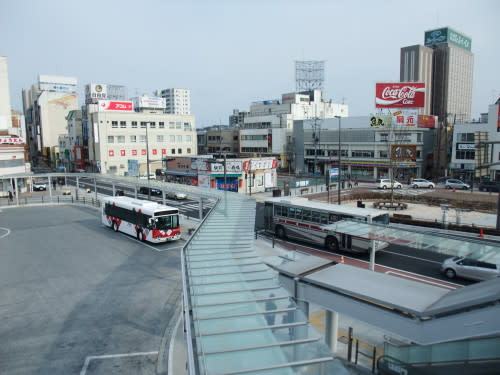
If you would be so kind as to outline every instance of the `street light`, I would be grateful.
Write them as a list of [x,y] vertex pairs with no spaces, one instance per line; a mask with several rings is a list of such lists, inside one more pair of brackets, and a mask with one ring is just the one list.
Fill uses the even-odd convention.
[[339,120],[338,139],[338,203],[340,206],[341,202],[341,185],[340,187],[341,181],[341,141],[340,137],[341,127],[341,116],[334,116]]
[[148,200],[151,200],[151,196],[150,179],[150,175],[149,158],[149,154],[148,135],[148,126],[149,122],[145,122],[146,130],[146,154],[147,172],[148,196]]

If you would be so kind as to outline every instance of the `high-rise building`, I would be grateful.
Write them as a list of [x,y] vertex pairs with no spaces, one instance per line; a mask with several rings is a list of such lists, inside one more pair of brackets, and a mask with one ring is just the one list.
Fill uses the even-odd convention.
[[419,114],[423,115],[431,113],[431,109],[432,103],[431,99],[433,71],[433,49],[431,48],[420,45],[415,45],[401,48],[400,65],[400,82],[421,82],[425,83],[426,94],[424,107],[419,109]]
[[39,75],[38,84],[32,85],[31,89],[27,89],[23,90],[23,109],[25,114],[30,157],[33,161],[35,166],[44,166],[57,167],[56,162],[58,159],[59,135],[67,134],[67,124],[66,117],[69,111],[78,109],[77,84],[77,78],[71,77]]
[[7,57],[3,56],[0,56],[0,131],[7,131],[11,126],[11,108],[9,88],[8,74]]
[[190,95],[190,89],[180,88],[168,88],[170,89],[157,90],[156,94],[166,99],[166,113],[174,114],[189,115],[191,114]]

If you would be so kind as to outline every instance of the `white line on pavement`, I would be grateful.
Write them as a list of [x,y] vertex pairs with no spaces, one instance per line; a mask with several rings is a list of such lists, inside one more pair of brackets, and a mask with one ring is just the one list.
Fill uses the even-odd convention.
[[121,354],[102,355],[100,356],[87,356],[85,359],[84,365],[80,373],[80,375],[85,375],[88,367],[91,360],[98,359],[124,358],[125,357],[143,356],[156,355],[158,354],[158,351],[154,351],[150,352],[140,352]]
[[8,228],[0,227],[0,230],[5,230],[6,232],[5,234],[1,235],[0,234],[0,239],[1,239],[9,235],[10,234],[10,230]]

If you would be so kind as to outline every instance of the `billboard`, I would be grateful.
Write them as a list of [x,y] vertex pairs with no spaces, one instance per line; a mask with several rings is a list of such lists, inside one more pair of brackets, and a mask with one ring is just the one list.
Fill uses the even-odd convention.
[[406,83],[376,83],[376,96],[375,100],[376,104],[376,108],[422,108],[425,104],[425,83],[413,82]]
[[390,115],[375,115],[370,117],[370,126],[373,127],[383,127],[390,126],[392,122],[392,116]]
[[406,126],[415,126],[417,125],[418,117],[418,110],[408,109],[401,109],[392,113],[392,125],[397,127],[398,125],[399,127]]
[[85,94],[86,100],[86,104],[95,103],[96,103],[100,100],[107,99],[108,95],[107,94],[107,85],[105,84],[101,84],[91,83],[87,85],[86,86]]
[[391,160],[400,161],[416,161],[416,156],[417,152],[416,145],[404,145],[399,144],[395,145],[391,145]]
[[425,33],[425,46],[432,46],[438,44],[446,43],[450,43],[469,51],[471,51],[471,39],[457,32],[450,28],[446,27],[447,28],[443,28],[427,31]]
[[161,109],[165,109],[166,107],[166,100],[165,98],[157,97],[141,96],[143,97],[134,98],[134,104],[136,108],[142,108]]
[[0,144],[25,144],[25,142],[24,138],[13,136],[0,136]]
[[437,116],[425,115],[418,115],[417,120],[417,127],[422,128],[436,128],[437,118]]
[[123,101],[103,100],[99,100],[99,111],[121,111],[132,112],[134,111],[133,106],[133,102],[129,101]]

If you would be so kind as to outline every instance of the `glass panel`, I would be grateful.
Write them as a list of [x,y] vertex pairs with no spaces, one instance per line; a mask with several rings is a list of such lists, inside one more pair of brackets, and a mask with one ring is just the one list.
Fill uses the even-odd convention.
[[258,289],[262,289],[270,286],[272,280],[244,281],[229,283],[214,284],[212,285],[200,285],[191,287],[192,293],[197,295],[209,293],[223,292],[251,290]]
[[469,349],[468,358],[469,360],[484,359],[500,358],[500,338],[492,338],[490,339],[481,339],[469,341]]
[[463,360],[467,355],[467,342],[452,342],[432,346],[431,361],[435,362],[446,361]]

